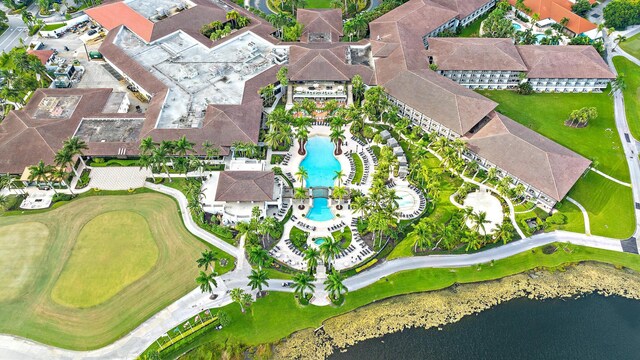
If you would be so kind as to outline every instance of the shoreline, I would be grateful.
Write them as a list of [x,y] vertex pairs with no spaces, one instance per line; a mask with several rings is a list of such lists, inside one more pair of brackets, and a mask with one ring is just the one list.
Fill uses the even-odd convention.
[[478,313],[510,300],[525,297],[530,299],[541,300],[552,298],[568,298],[594,292],[606,296],[614,295],[640,300],[640,273],[625,268],[621,269],[603,263],[588,262],[569,266],[555,271],[535,270],[495,280],[479,283],[456,285],[440,290],[399,296],[376,302],[324,321],[321,328],[316,332],[312,329],[300,330],[273,346],[273,354],[275,359],[324,359],[335,351],[339,351],[364,340],[375,338],[407,329],[419,327],[427,329],[457,322],[465,316]]

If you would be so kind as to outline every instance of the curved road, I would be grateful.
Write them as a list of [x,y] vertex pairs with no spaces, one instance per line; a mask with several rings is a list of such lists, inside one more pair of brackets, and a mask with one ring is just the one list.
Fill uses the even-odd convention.
[[[237,287],[247,288],[246,277],[250,270],[244,258],[242,243],[236,248],[197,227],[187,214],[186,199],[179,191],[158,185],[148,184],[146,186],[175,197],[178,201],[186,227],[196,235],[238,258],[238,264],[235,270],[220,277],[216,291],[218,298],[213,301],[196,289],[150,318],[131,332],[112,344],[97,350],[81,352],[62,349],[9,335],[0,335],[0,358],[5,359],[132,359],[136,357],[159,337],[185,319],[196,314],[203,308],[213,308],[223,306],[231,302],[225,290]],[[553,242],[562,242],[616,251],[623,251],[623,243],[619,240],[560,231],[556,231],[513,242],[506,245],[472,254],[431,256],[405,258],[389,261],[346,280],[345,285],[351,290],[356,290],[367,286],[385,277],[398,272],[407,270],[432,267],[463,267],[505,258]],[[623,100],[620,92],[616,92],[614,99],[616,121],[630,169],[634,200],[640,204],[640,168],[637,158],[637,148],[636,141],[626,141],[625,133],[630,135],[625,116]],[[269,290],[292,292],[290,288],[281,287],[283,280],[269,280]],[[629,249],[626,245],[626,250],[638,253],[637,245],[633,244],[634,249]],[[640,218],[640,210],[636,210],[636,220]],[[640,226],[637,225],[635,235],[639,234]],[[611,43],[607,41],[608,50],[612,48]],[[612,55],[609,50],[609,64]]]

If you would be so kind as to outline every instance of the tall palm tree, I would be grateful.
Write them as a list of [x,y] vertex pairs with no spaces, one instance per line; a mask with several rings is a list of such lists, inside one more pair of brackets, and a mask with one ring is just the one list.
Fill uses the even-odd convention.
[[345,176],[345,174],[343,170],[341,169],[339,170],[335,170],[333,179],[338,181],[338,186],[339,188],[342,184],[343,179]]
[[614,41],[615,45],[613,49],[614,50],[616,49],[621,42],[625,42],[627,39],[627,37],[621,34],[618,34]]
[[194,151],[194,143],[190,142],[186,139],[186,136],[183,136],[177,140],[173,143],[173,149],[175,154],[179,156],[185,157],[186,156],[188,152],[190,152]]
[[51,182],[50,175],[54,168],[50,165],[46,165],[41,159],[38,164],[33,166],[29,166],[29,181],[32,182],[34,181],[47,183],[54,191],[54,193],[57,193]]
[[473,224],[472,225],[472,230],[477,233],[482,235],[486,235],[486,225],[490,223],[491,222],[487,219],[487,215],[485,211],[481,211],[477,213],[473,213],[473,214],[471,218]]
[[314,278],[311,274],[307,273],[298,273],[293,276],[294,288],[295,293],[299,295],[304,298],[307,290],[313,292],[316,286],[313,284]]
[[[211,271],[214,272],[215,267],[215,262],[217,259],[216,253],[211,250],[207,250],[201,253],[201,257],[196,260],[197,264],[199,268],[204,268],[206,271],[206,268],[210,268]],[[211,265],[213,264],[214,266]]]
[[336,127],[331,130],[330,136],[329,136],[332,142],[336,144],[335,150],[334,153],[336,155],[340,155],[342,154],[342,150],[341,148],[342,142],[346,140],[344,129]]
[[[62,147],[56,153],[54,157],[54,162],[58,167],[62,168],[66,168],[73,164],[73,156],[68,148]],[[72,170],[76,176],[79,176],[74,166],[71,166]]]
[[152,157],[153,161],[156,165],[158,167],[164,170],[170,182],[172,181],[169,171],[168,165],[171,148],[164,140],[162,143],[153,150]]
[[295,174],[296,180],[300,182],[301,183],[301,187],[304,187],[304,182],[308,177],[308,173],[306,169],[302,166],[299,166],[299,168],[297,172]]
[[246,286],[250,286],[253,290],[258,289],[259,292],[262,292],[264,286],[268,286],[268,281],[269,277],[266,271],[261,269],[259,270],[252,269],[250,275],[248,276],[249,282]]
[[261,269],[266,265],[269,260],[269,255],[267,251],[263,248],[259,246],[254,246],[249,249],[249,260],[253,263],[257,265],[258,265],[259,269]]
[[310,247],[304,251],[303,254],[304,255],[303,259],[306,261],[309,274],[311,274],[315,273],[315,269],[317,268],[319,257],[320,259],[320,253],[314,248]]
[[337,241],[335,241],[333,237],[327,237],[324,242],[320,246],[320,252],[323,257],[326,264],[329,265],[333,262],[334,257],[340,253],[342,249]]
[[501,241],[505,244],[512,240],[514,235],[513,236],[514,227],[508,219],[506,219],[494,229],[493,236],[496,241]]
[[369,210],[369,201],[367,197],[365,196],[358,196],[354,198],[353,199],[351,203],[351,208],[356,214],[359,213],[363,216],[366,216]]
[[324,283],[325,289],[335,301],[344,293],[346,293],[349,291],[343,283],[344,277],[340,273],[333,270],[327,277],[326,281]]
[[345,196],[346,196],[347,192],[346,193],[346,188],[342,186],[337,186],[333,188],[333,190],[332,194],[334,199],[338,199],[340,204]]
[[266,235],[270,233],[276,229],[278,225],[278,222],[274,217],[268,216],[260,223],[258,227],[258,231],[262,236],[263,248],[266,244],[264,243]]
[[151,154],[156,146],[157,145],[152,138],[151,136],[142,139],[139,147],[141,154]]
[[218,286],[217,285],[217,281],[215,279],[215,274],[213,273],[208,274],[204,271],[199,271],[199,275],[196,279],[196,283],[199,285],[200,289],[203,293],[209,292],[211,295],[213,292],[213,288]]
[[299,188],[295,188],[294,197],[294,199],[304,201],[307,197],[307,190],[302,187],[297,187]]
[[249,306],[251,304],[252,300],[251,295],[245,292],[243,289],[239,288],[235,288],[231,290],[229,294],[232,300],[233,301],[239,304],[241,308],[241,312],[244,313],[245,311],[245,307]]
[[84,150],[88,150],[88,146],[85,141],[77,137],[71,137],[63,142],[63,147],[68,149],[69,153],[73,156],[79,156],[80,160],[84,165],[84,161],[82,158],[84,155]]

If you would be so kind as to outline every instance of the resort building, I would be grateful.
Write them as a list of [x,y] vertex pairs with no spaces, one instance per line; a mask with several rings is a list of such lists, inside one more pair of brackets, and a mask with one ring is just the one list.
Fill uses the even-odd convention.
[[[600,37],[596,25],[572,12],[571,8],[575,1],[568,0],[524,0],[523,5],[530,10],[528,13],[515,9],[517,0],[507,0],[512,5],[519,15],[524,17],[531,21],[531,15],[538,14],[540,20],[538,22],[539,25],[548,25],[554,23],[560,24],[563,18],[569,19],[564,28],[574,36],[582,35],[587,36],[593,39]],[[589,0],[593,4],[597,0]]]
[[296,16],[297,22],[304,25],[302,34],[300,38],[300,42],[305,43],[326,43],[339,42],[343,34],[342,9],[297,9]]
[[593,46],[514,45],[513,39],[471,38],[435,38],[430,40],[430,46],[426,53],[430,65],[435,64],[438,73],[466,87],[473,89],[504,89],[516,87],[520,82],[529,81],[535,91],[574,92],[589,92],[603,90],[615,76]]
[[283,183],[276,179],[273,171],[242,170],[213,172],[205,183],[205,196],[203,200],[203,208],[206,212],[220,217],[223,224],[233,224],[251,219],[254,207],[258,208],[262,217],[266,215],[270,207],[278,208],[282,205]]

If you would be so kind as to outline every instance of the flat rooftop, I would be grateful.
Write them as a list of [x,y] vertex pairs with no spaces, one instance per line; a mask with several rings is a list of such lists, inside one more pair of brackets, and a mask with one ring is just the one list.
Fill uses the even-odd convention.
[[82,96],[78,95],[71,95],[69,96],[47,96],[42,99],[36,109],[33,115],[34,119],[69,119],[73,114]]
[[245,82],[275,65],[273,50],[275,46],[251,32],[246,32],[210,49],[201,44],[189,35],[179,31],[160,41],[147,45],[130,31],[124,27],[113,42],[132,58],[170,88],[156,127],[166,129],[201,127],[207,106],[213,104],[238,105],[242,103]]
[[137,141],[140,135],[140,132],[144,123],[144,117],[137,119],[83,119],[80,124],[74,136],[79,138],[87,142],[119,142],[124,143]]
[[125,2],[125,4],[138,13],[150,20],[155,21],[160,20],[155,18],[156,16],[165,17],[173,15],[177,9],[186,9],[195,6],[195,4],[187,0],[155,0],[151,1],[147,0],[130,0]]

